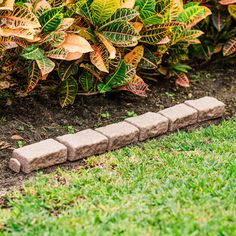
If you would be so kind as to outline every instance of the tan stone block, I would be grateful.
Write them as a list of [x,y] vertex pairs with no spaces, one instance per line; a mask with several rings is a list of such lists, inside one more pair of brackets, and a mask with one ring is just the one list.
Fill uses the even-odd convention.
[[39,142],[16,149],[13,152],[12,157],[18,160],[21,164],[21,168],[23,172],[28,173],[34,170],[36,170],[54,165],[65,162],[67,159],[67,149],[65,146],[58,142],[52,139],[48,139],[43,141]]
[[111,150],[125,146],[138,141],[139,135],[139,129],[136,127],[128,123],[123,121],[118,123],[108,125],[104,127],[102,127],[95,129],[95,130],[104,135],[107,137],[108,137],[109,141],[108,150]]
[[71,134],[62,136],[56,138],[59,142],[63,143],[68,149],[68,160],[72,161],[80,159],[97,154],[99,154],[103,153],[107,150],[108,144],[108,138],[98,132],[95,131],[91,129],[86,129],[75,134]]
[[125,119],[125,121],[135,126],[139,129],[140,133],[139,134],[139,140],[142,141],[146,139],[160,135],[166,133],[168,130],[169,120],[165,117],[157,113],[152,112],[148,112],[146,113],[138,116]]

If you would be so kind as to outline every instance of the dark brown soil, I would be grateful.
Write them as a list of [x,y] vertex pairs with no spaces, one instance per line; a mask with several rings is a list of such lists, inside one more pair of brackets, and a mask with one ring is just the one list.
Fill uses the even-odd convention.
[[[231,67],[227,69],[210,69],[210,72],[205,70],[198,71],[194,70],[190,76],[191,82],[191,88],[176,88],[173,83],[166,80],[159,81],[150,85],[150,90],[147,98],[141,98],[128,93],[115,93],[111,94],[87,97],[79,97],[73,106],[63,109],[60,108],[56,95],[48,95],[35,93],[28,97],[11,99],[13,104],[9,105],[9,98],[7,106],[5,100],[0,100],[0,141],[9,143],[10,147],[2,150],[0,145],[0,194],[5,189],[22,183],[25,179],[35,175],[35,173],[28,175],[14,173],[8,169],[7,164],[13,149],[17,147],[17,140],[10,138],[14,135],[20,135],[24,140],[25,144],[29,144],[44,139],[58,136],[64,134],[73,128],[75,132],[90,127],[95,127],[109,123],[122,120],[127,116],[127,112],[134,112],[138,115],[148,111],[156,111],[173,105],[182,102],[187,99],[197,98],[208,95],[215,97],[226,103],[227,109],[226,118],[234,116],[236,112],[236,69]],[[64,168],[77,168],[83,163],[79,161],[72,163],[67,163],[61,166]],[[54,170],[56,167],[46,169],[46,173]]]

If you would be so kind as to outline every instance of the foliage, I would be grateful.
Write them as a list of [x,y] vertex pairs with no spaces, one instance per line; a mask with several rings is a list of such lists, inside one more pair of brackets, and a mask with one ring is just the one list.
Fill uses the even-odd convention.
[[177,76],[176,84],[183,86],[188,86],[187,72],[189,67],[181,63],[188,59],[188,48],[190,44],[201,43],[197,38],[204,32],[191,28],[212,13],[209,9],[196,3],[183,4],[182,0],[67,0],[9,0],[4,0],[0,5],[0,71],[6,74],[13,71],[23,75],[27,74],[28,85],[24,93],[30,93],[40,81],[45,81],[50,73],[57,80],[60,98],[60,103],[62,107],[73,103],[77,94],[93,94],[124,90],[142,96],[146,96],[147,85],[141,77],[143,70],[155,70],[167,76]]
[[212,15],[202,22],[198,27],[206,33],[200,37],[202,44],[192,46],[192,53],[197,57],[206,60],[216,59],[224,57],[228,59],[235,58],[236,54],[236,26],[235,28],[236,20],[236,0],[222,0],[220,1],[210,0],[205,1],[201,0],[201,5],[207,6],[212,11]]

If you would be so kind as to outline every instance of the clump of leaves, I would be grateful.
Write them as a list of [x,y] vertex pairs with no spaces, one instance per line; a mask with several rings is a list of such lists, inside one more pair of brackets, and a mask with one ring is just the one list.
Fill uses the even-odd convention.
[[211,0],[205,1],[198,1],[203,5],[207,6],[212,11],[212,15],[202,22],[198,27],[202,29],[206,33],[200,37],[202,44],[192,46],[192,51],[193,55],[197,57],[208,61],[212,59],[213,60],[217,60],[223,57],[226,59],[231,59],[236,57],[236,29],[235,25],[236,15],[236,0],[223,0],[219,1]]
[[203,33],[199,30],[192,30],[192,27],[211,13],[209,9],[196,3],[183,4],[181,0],[77,0],[3,0],[0,4],[0,73],[7,73],[12,70],[22,74],[27,74],[28,84],[25,93],[33,91],[39,82],[47,79],[49,74],[54,74],[59,91],[60,103],[62,107],[73,104],[77,95],[104,93],[123,90],[128,91],[140,96],[145,96],[148,86],[141,77],[142,71],[149,70],[155,70],[162,74],[170,76],[177,76],[177,85],[188,86],[188,80],[186,74],[189,67],[181,63],[187,59],[187,49],[190,44],[199,43],[198,37]]

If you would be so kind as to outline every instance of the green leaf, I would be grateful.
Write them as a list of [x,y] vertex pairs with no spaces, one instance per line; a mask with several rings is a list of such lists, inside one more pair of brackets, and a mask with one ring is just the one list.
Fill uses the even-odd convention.
[[39,21],[41,25],[43,33],[44,32],[51,32],[56,30],[59,26],[63,18],[63,12],[62,14],[63,8],[64,7],[58,7],[51,9],[45,12],[39,17]]
[[43,45],[49,45],[51,47],[57,47],[63,43],[65,39],[66,35],[66,33],[61,31],[55,31],[57,32],[52,32],[47,35],[44,39],[43,41]]
[[91,89],[92,88],[94,83],[94,79],[93,79],[92,75],[85,71],[81,74],[81,75],[79,79],[79,81],[81,85],[83,90],[88,93]]
[[141,18],[143,23],[146,25],[153,25],[162,23],[163,19],[159,16],[149,11],[141,11],[140,14],[140,18]]
[[223,11],[219,9],[213,9],[211,18],[212,20],[213,25],[218,31],[218,32],[222,31],[222,29],[226,26],[226,22],[227,16],[226,12]]
[[152,26],[149,26],[143,29],[141,33],[140,33],[142,38],[139,40],[142,42],[155,45],[161,41],[163,39],[170,34],[170,32],[171,28],[179,24],[178,22],[174,22],[170,23],[164,23]]
[[102,25],[103,23],[104,22],[112,16],[120,6],[120,0],[94,0],[90,7],[91,7],[92,17],[94,24],[98,26]]
[[55,63],[46,57],[41,58],[43,59],[36,60],[38,66],[41,72],[41,75],[44,76],[48,74],[53,71],[54,67],[55,67]]
[[116,87],[121,86],[127,83],[127,78],[130,77],[134,76],[136,72],[134,67],[125,63],[124,60],[122,60],[119,65],[116,71],[112,74],[106,78],[105,83],[99,83],[98,85],[98,89],[100,93],[103,93],[112,91],[112,88]]
[[61,61],[63,62],[60,62],[58,70],[58,74],[60,78],[62,81],[68,79],[70,76],[75,75],[78,73],[78,66],[77,64],[65,61]]
[[101,27],[99,29],[100,31],[107,26],[112,24],[116,22],[123,21],[128,21],[134,19],[137,15],[138,17],[138,12],[136,10],[132,9],[123,8],[119,8],[107,21],[103,23]]
[[143,57],[140,62],[138,66],[139,68],[146,69],[156,69],[157,67],[157,62],[156,58],[149,49],[145,48],[144,49],[144,53]]
[[137,44],[140,37],[136,30],[135,29],[132,25],[125,21],[118,21],[103,28],[102,32],[99,32],[102,34],[115,45],[118,46],[129,46],[129,45],[133,46]]
[[140,14],[140,17],[142,21],[145,25],[156,24],[161,23],[163,19],[162,18],[159,14],[158,16],[155,10],[156,2],[156,0],[138,0],[135,5],[138,10]]
[[28,47],[23,49],[21,53],[21,56],[26,59],[31,60],[39,60],[43,58],[44,58],[44,54],[42,49],[38,48],[38,46],[34,45],[32,45]]
[[183,64],[178,63],[174,65],[173,68],[174,70],[186,73],[187,73],[189,72],[187,71],[192,69],[190,66]]
[[64,14],[64,18],[68,18],[75,17],[77,12],[79,11],[77,10],[80,10],[82,6],[86,3],[86,0],[79,0],[69,6]]
[[204,19],[209,15],[211,14],[211,12],[208,8],[203,6],[194,5],[185,9],[179,14],[176,20],[176,21],[185,23],[187,25],[187,29],[188,29],[194,26],[199,22]]
[[86,20],[91,22],[92,24],[92,14],[90,6],[93,1],[91,0],[86,0],[85,2],[77,7],[77,11],[76,12],[81,16],[85,18]]
[[59,88],[59,95],[60,105],[63,107],[70,105],[72,105],[74,103],[76,96],[78,92],[78,84],[76,80],[72,77],[70,77],[67,79],[62,81]]

